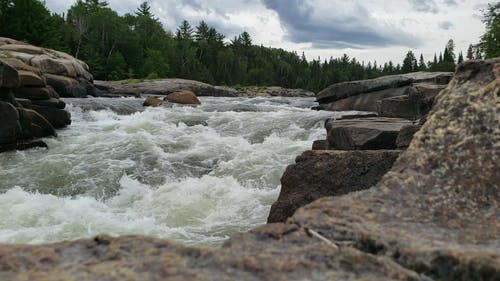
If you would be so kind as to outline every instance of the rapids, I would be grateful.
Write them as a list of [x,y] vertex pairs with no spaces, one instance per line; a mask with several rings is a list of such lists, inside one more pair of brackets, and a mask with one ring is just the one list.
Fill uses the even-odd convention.
[[312,141],[326,137],[323,123],[326,118],[346,113],[313,111],[308,108],[315,105],[314,98],[223,98],[201,97],[202,105],[196,108],[177,106],[170,108],[142,108],[140,99],[80,99],[66,100],[73,121],[71,126],[58,132],[59,137],[43,139],[50,148],[0,154],[0,242],[15,243],[44,243],[88,237],[103,233],[112,235],[141,234],[174,239],[187,244],[217,245],[234,233],[248,230],[265,222],[271,205],[279,194],[281,176],[285,169],[301,152],[310,148]]

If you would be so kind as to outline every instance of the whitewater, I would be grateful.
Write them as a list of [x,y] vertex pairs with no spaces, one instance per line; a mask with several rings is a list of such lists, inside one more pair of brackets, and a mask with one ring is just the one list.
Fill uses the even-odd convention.
[[172,239],[191,245],[217,245],[234,233],[246,231],[265,222],[271,205],[279,194],[281,177],[287,165],[292,164],[296,156],[310,148],[313,140],[325,139],[324,120],[329,117],[338,117],[349,112],[320,112],[309,109],[315,105],[314,98],[225,98],[201,97],[202,105],[195,108],[185,106],[142,108],[142,99],[131,98],[109,99],[98,98],[65,100],[72,115],[72,123],[68,128],[58,131],[58,137],[44,139],[50,148],[4,153],[0,155],[0,242],[38,244],[89,237],[99,234],[120,235],[140,234]]

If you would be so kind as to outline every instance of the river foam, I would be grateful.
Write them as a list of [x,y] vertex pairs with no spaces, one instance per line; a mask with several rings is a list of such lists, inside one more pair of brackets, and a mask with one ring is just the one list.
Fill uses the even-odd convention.
[[[306,98],[206,98],[201,99],[203,105],[196,108],[178,106],[171,108],[142,108],[138,99],[96,99],[91,102],[101,104],[98,111],[85,106],[89,101],[74,99],[68,107],[72,114],[73,125],[59,132],[59,137],[46,139],[49,150],[38,149],[20,152],[3,153],[0,157],[0,241],[10,243],[42,243],[81,238],[103,233],[114,235],[142,234],[175,239],[188,244],[217,244],[236,232],[245,231],[265,222],[270,206],[279,193],[279,180],[285,168],[303,151],[310,148],[312,141],[325,137],[323,122],[327,117],[338,116],[339,113],[310,111],[315,100]],[[119,110],[121,104],[127,104],[126,114]]]

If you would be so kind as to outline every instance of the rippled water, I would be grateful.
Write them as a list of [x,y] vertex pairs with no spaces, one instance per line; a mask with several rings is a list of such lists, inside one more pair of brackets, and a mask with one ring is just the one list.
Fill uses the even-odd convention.
[[[340,113],[311,111],[315,100],[308,98],[202,98],[203,105],[198,107],[148,108],[144,110],[137,99],[94,99],[69,101],[73,122],[67,129],[59,131],[59,137],[45,139],[50,148],[0,154],[0,242],[17,243],[42,243],[81,238],[103,233],[114,235],[131,234],[143,234],[176,239],[189,244],[217,244],[236,232],[247,230],[265,222],[271,205],[278,195],[280,186],[279,180],[285,168],[303,151],[309,149],[313,140],[325,137],[324,119]],[[131,114],[136,109],[142,110]]]

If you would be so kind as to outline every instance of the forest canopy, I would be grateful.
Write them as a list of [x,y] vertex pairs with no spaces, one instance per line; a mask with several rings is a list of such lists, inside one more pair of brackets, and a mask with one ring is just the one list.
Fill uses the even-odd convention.
[[[307,60],[305,55],[280,49],[254,45],[250,34],[244,31],[239,35],[229,40],[221,33],[203,21],[194,26],[184,20],[175,31],[165,30],[147,2],[143,2],[133,14],[120,15],[109,7],[107,2],[96,0],[77,0],[64,15],[51,14],[42,1],[34,0],[0,0],[0,36],[21,40],[32,44],[64,51],[86,62],[97,80],[115,80],[135,78],[154,78],[173,77],[191,79],[219,85],[255,85],[259,86],[274,85],[292,88],[305,88],[316,92],[333,83],[372,78],[384,75],[426,70],[431,71],[454,71],[455,64],[464,61],[462,53],[456,54],[453,40],[449,40],[442,51],[434,55],[432,60],[426,61],[422,54],[418,56],[409,50],[402,63],[387,62],[382,64],[375,62],[364,63],[347,55],[337,58]],[[500,40],[499,13],[500,3],[490,4],[484,14],[486,32],[478,45],[469,47],[466,59],[500,56]]]

